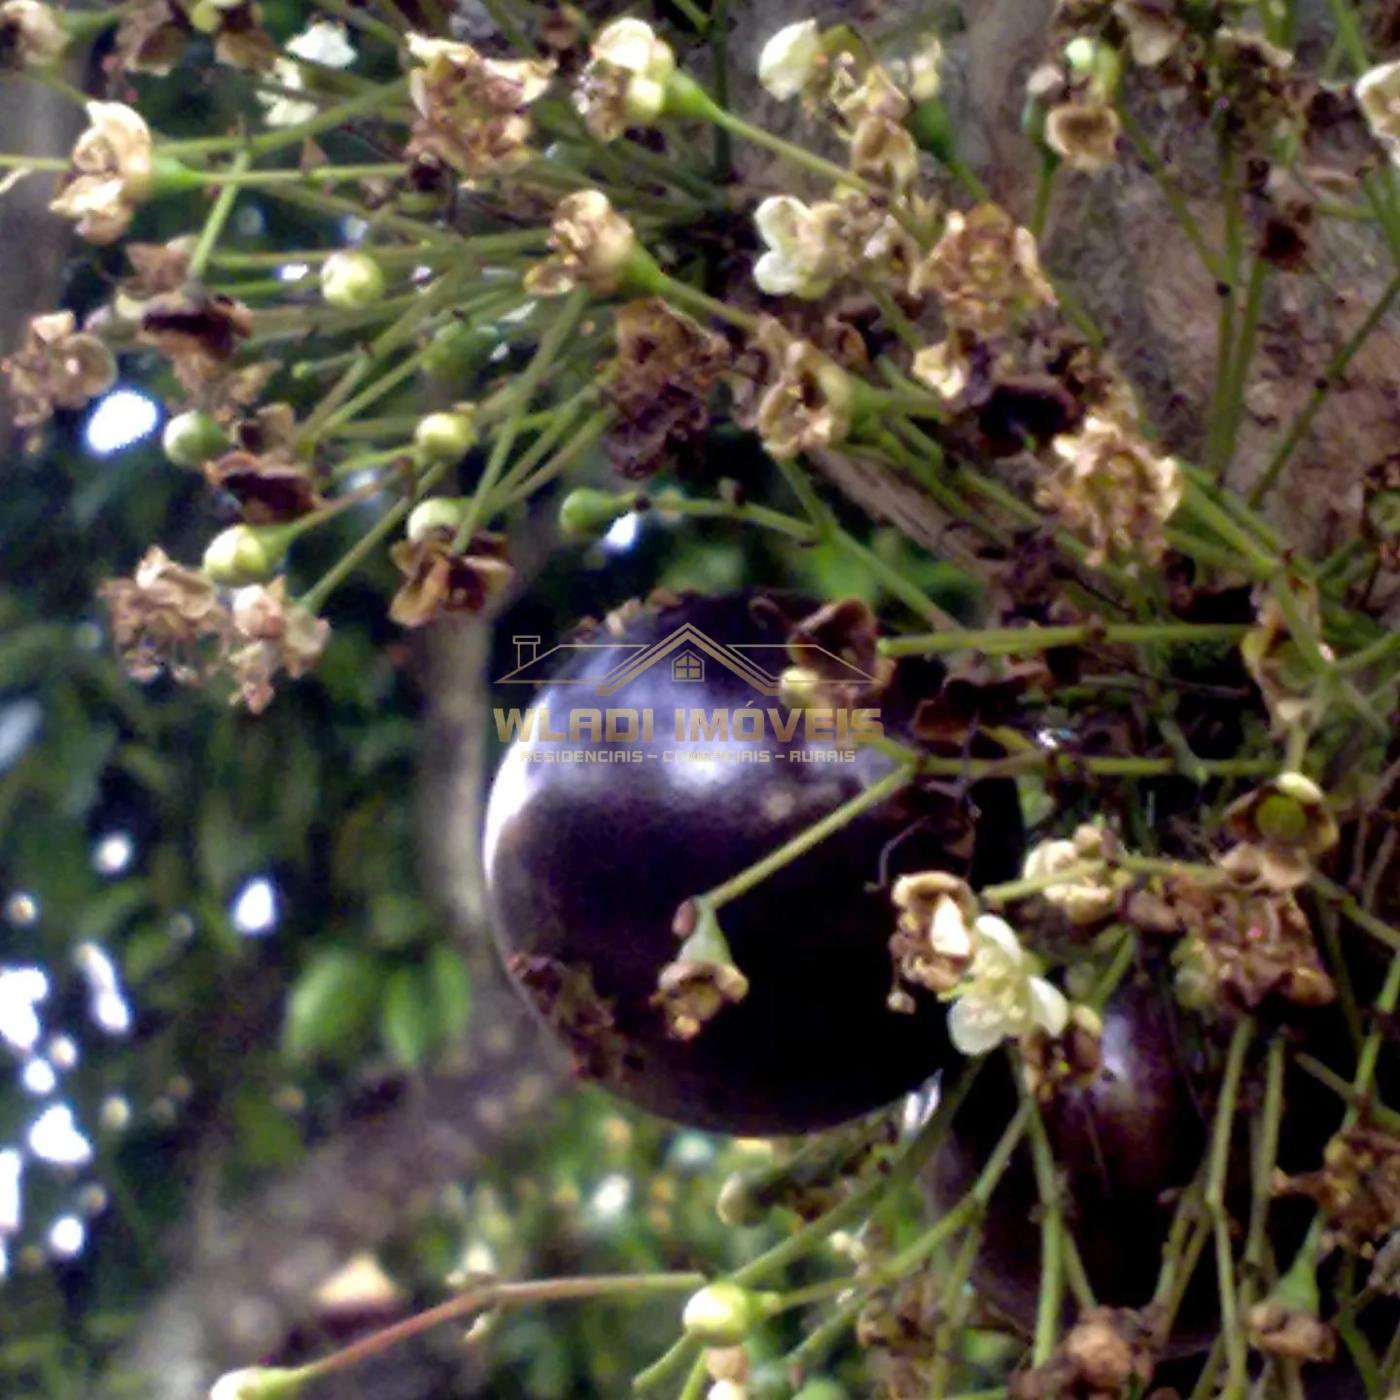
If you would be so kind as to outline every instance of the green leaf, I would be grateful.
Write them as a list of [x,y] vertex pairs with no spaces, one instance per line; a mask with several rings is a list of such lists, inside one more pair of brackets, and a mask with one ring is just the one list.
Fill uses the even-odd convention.
[[389,977],[381,1009],[381,1033],[386,1047],[399,1063],[408,1068],[416,1068],[426,1059],[435,1039],[434,1008],[428,997],[429,988],[422,973],[412,968],[401,968]]
[[283,1037],[284,1051],[292,1059],[305,1060],[321,1056],[344,1058],[355,1049],[373,1017],[381,978],[375,961],[364,954],[336,948],[316,955],[296,981],[289,999]]
[[472,1003],[471,979],[466,961],[457,950],[439,943],[428,955],[425,974],[435,1015],[436,1042],[442,1045],[450,1044],[461,1036],[469,1022]]

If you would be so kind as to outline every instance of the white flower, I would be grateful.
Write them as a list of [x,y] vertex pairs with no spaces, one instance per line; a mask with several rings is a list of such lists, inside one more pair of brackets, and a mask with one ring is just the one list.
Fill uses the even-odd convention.
[[152,193],[152,138],[148,126],[136,111],[122,103],[92,101],[86,105],[91,125],[78,137],[72,156],[74,172],[49,208],[76,221],[79,235],[99,245],[114,242],[124,234],[137,209]]
[[840,244],[836,234],[835,205],[826,204],[810,207],[792,196],[780,195],[764,199],[755,210],[755,224],[769,250],[761,255],[754,266],[754,279],[761,290],[770,295],[794,295],[809,300],[823,296],[844,269]]
[[812,18],[783,27],[772,35],[763,46],[758,63],[759,82],[771,96],[780,100],[787,100],[801,93],[811,82],[817,71],[822,58],[822,46],[817,22]]
[[1181,43],[1183,33],[1170,4],[1163,5],[1159,0],[1115,0],[1114,13],[1126,31],[1133,61],[1141,67],[1154,67],[1164,62]]
[[928,102],[937,97],[941,90],[941,66],[943,58],[943,48],[938,38],[932,38],[908,60],[908,94],[915,103]]
[[1355,94],[1374,135],[1391,150],[1393,159],[1400,155],[1400,60],[1369,69],[1355,84]]
[[637,255],[644,253],[629,222],[618,213],[600,190],[576,191],[560,201],[554,212],[549,239],[552,255],[526,273],[525,288],[534,295],[549,296],[561,295],[581,284],[604,296],[620,288]]
[[[301,91],[306,89],[306,80],[299,59],[322,66],[341,69],[353,63],[357,55],[342,26],[329,22],[315,22],[289,42],[286,48],[291,58],[278,58],[271,69],[271,79],[283,88]],[[289,95],[259,91],[256,95],[266,109],[265,122],[270,127],[294,126],[313,118],[320,108],[313,102],[303,101]]]
[[951,402],[959,396],[967,385],[969,374],[969,366],[957,337],[950,336],[940,343],[922,348],[915,355],[912,366],[912,374],[916,379],[932,388],[946,401]]
[[[1058,881],[1039,892],[1046,902],[1062,910],[1072,923],[1088,924],[1106,916],[1116,908],[1119,888],[1123,882],[1122,873],[1101,870],[1081,873],[1077,878]],[[1028,852],[1023,867],[1023,879],[1035,880],[1056,875],[1088,862],[1107,858],[1109,839],[1101,828],[1086,824],[1077,829],[1072,839],[1054,839],[1040,842]]]
[[1021,945],[1012,929],[997,916],[982,915],[975,921],[976,949],[970,970],[957,991],[948,1022],[951,1041],[962,1054],[970,1056],[986,1053],[1006,1038],[1020,1037],[1037,1028],[1056,1038],[1064,1031],[1069,1015],[1069,1004],[1061,992],[1038,974],[1038,962]]

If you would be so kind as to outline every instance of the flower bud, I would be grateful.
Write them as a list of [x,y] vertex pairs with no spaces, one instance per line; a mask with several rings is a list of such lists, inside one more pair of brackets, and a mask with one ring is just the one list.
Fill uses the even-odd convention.
[[467,498],[428,497],[416,505],[407,520],[406,533],[409,540],[416,544],[437,531],[443,530],[455,533],[464,519],[469,502]]
[[191,410],[172,417],[168,422],[163,433],[162,443],[165,454],[174,465],[195,469],[202,467],[205,462],[226,450],[230,441],[222,426],[211,414],[202,410]]
[[633,510],[633,498],[628,494],[616,495],[592,488],[577,488],[569,493],[561,504],[558,517],[560,529],[565,536],[581,540],[594,540],[603,537],[615,522]]
[[284,528],[239,524],[222,531],[208,546],[203,557],[203,571],[212,582],[223,586],[236,587],[270,581],[280,566],[286,551],[286,532]]
[[763,88],[774,98],[784,101],[801,93],[815,77],[822,58],[821,36],[815,19],[807,19],[786,26],[774,33],[763,46],[758,60],[758,78]]
[[465,406],[456,410],[431,413],[419,421],[414,433],[414,444],[429,462],[452,463],[460,460],[476,442],[477,436],[473,420],[475,406]]
[[373,305],[383,297],[386,285],[383,271],[375,259],[368,253],[361,251],[338,251],[326,259],[322,265],[320,276],[322,295],[329,305],[342,309],[364,309]]
[[291,1400],[301,1393],[304,1371],[284,1368],[250,1367],[227,1373],[216,1381],[209,1393],[209,1400]]
[[732,1346],[744,1341],[765,1312],[759,1295],[737,1284],[722,1281],[706,1286],[691,1296],[684,1309],[683,1326],[687,1336],[708,1346]]
[[454,320],[434,333],[423,355],[422,366],[426,373],[441,379],[464,378],[479,369],[500,342],[497,336],[489,327],[468,325]]
[[955,155],[955,142],[953,125],[947,106],[937,97],[918,103],[908,119],[909,130],[918,146],[946,165]]
[[1106,101],[1115,97],[1121,84],[1122,61],[1116,49],[1100,39],[1081,34],[1069,42],[1064,48],[1064,58],[1074,74],[1088,80],[1094,95]]

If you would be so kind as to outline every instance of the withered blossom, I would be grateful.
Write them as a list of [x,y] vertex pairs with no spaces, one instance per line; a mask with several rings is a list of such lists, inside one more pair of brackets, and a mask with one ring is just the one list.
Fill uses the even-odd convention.
[[410,91],[418,116],[406,151],[411,158],[430,157],[469,177],[510,168],[527,158],[532,128],[527,109],[546,91],[554,71],[553,64],[539,59],[503,60],[482,56],[471,45],[413,34],[408,37],[409,50],[420,65],[410,74]]
[[1208,883],[1181,878],[1170,881],[1166,899],[1184,936],[1175,951],[1178,993],[1187,1005],[1211,1008],[1226,1015],[1253,1012],[1274,996],[1301,1006],[1326,1005],[1335,998],[1335,988],[1320,959],[1308,919],[1292,894],[1268,890],[1254,890],[1225,883]]
[[994,204],[982,204],[967,213],[951,211],[936,245],[910,278],[910,294],[917,297],[931,293],[939,298],[948,325],[985,337],[1007,333],[1037,309],[1056,304],[1054,293],[1040,267],[1036,240],[1029,230],[1019,226],[1005,210]]
[[1117,158],[1117,143],[1122,126],[1116,110],[1107,102],[1096,100],[1077,100],[1054,105],[1046,115],[1045,143],[1072,168],[1087,173],[1099,173],[1113,165]]
[[1122,559],[1129,569],[1159,561],[1166,548],[1165,526],[1179,504],[1184,490],[1180,467],[1174,457],[1158,455],[1140,435],[1116,419],[1089,414],[1075,433],[1056,438],[1054,448],[1058,460],[1037,485],[1037,502],[1053,510],[1066,526],[1087,538],[1091,547],[1086,561],[1097,566],[1112,557]]
[[481,612],[493,597],[509,584],[513,571],[505,559],[505,539],[501,536],[485,532],[476,533],[463,552],[453,552],[450,530],[432,531],[418,541],[402,540],[391,549],[391,559],[405,578],[390,606],[390,618],[403,627],[422,627],[451,612]]
[[15,423],[31,430],[46,422],[57,408],[79,409],[112,386],[118,373],[115,358],[103,340],[93,334],[78,331],[75,315],[68,311],[59,311],[31,318],[21,347],[0,364],[8,379],[15,404]]
[[965,334],[954,331],[939,343],[921,348],[914,357],[910,371],[914,378],[931,388],[947,403],[954,403],[968,386],[970,374],[969,348]]
[[1400,156],[1400,59],[1371,68],[1356,83],[1353,90],[1372,133],[1386,148],[1393,160]]
[[1067,1397],[1083,1397],[1087,1400],[1118,1400],[1145,1392],[1155,1371],[1157,1346],[1155,1329],[1147,1312],[1098,1306],[1085,1311],[1043,1365],[1013,1374],[1008,1390],[1009,1400],[1063,1400]]
[[4,0],[0,5],[0,70],[42,70],[52,67],[64,54],[68,45],[68,35],[53,7],[35,0]]
[[196,240],[194,236],[183,236],[165,244],[129,242],[124,245],[124,251],[133,269],[133,274],[119,281],[113,303],[115,311],[122,319],[132,321],[139,320],[150,302],[157,298],[177,292],[185,285]]
[[672,931],[683,941],[675,957],[662,968],[650,1004],[664,1015],[669,1036],[684,1041],[692,1040],[728,1005],[736,1004],[746,998],[750,983],[735,963],[727,941],[713,911],[694,900],[687,900],[676,910]]
[[168,75],[178,63],[193,32],[185,11],[172,0],[131,0],[122,9],[109,66],[116,75],[141,73],[159,76]]
[[[1297,728],[1311,728],[1325,711],[1327,700],[1319,691],[1318,679],[1295,640],[1283,610],[1271,589],[1262,587],[1256,590],[1256,622],[1239,644],[1242,660],[1262,695],[1275,733],[1281,734]],[[1320,604],[1315,584],[1291,578],[1287,583],[1293,594],[1294,607],[1316,636],[1321,634]],[[1332,659],[1332,651],[1324,642],[1321,646],[1324,657]]]
[[1275,1188],[1282,1194],[1302,1194],[1314,1200],[1326,1219],[1331,1237],[1349,1250],[1368,1257],[1400,1227],[1400,1137],[1368,1125],[1356,1124],[1335,1135],[1327,1144],[1320,1170],[1283,1180]]
[[[1130,882],[1130,877],[1122,870],[1100,869],[1050,884],[1040,892],[1040,898],[1063,913],[1074,925],[1095,923],[1111,915],[1117,908],[1122,891]],[[1022,873],[1024,879],[1039,879],[1053,876],[1092,861],[1111,861],[1118,847],[1113,833],[1100,826],[1086,823],[1079,826],[1070,838],[1041,841],[1027,853]]]
[[[783,333],[786,345],[771,361],[776,374],[758,401],[754,424],[769,453],[779,459],[836,445],[845,440],[850,431],[854,406],[854,388],[849,375],[808,341],[791,339]],[[772,336],[772,322],[764,322],[757,337]]]
[[204,574],[173,562],[160,548],[152,546],[140,562],[133,577],[108,580],[99,587],[98,594],[108,608],[115,645],[129,674],[138,681],[149,681],[166,672],[180,684],[197,684],[222,662],[233,627],[233,619],[212,582]]
[[122,103],[93,101],[86,104],[90,125],[80,134],[72,153],[72,170],[49,205],[53,211],[76,221],[78,235],[99,246],[114,242],[126,232],[139,206],[149,199],[153,188],[153,143],[149,127],[136,111]]
[[1314,1313],[1291,1307],[1275,1300],[1266,1300],[1251,1307],[1247,1320],[1250,1345],[1261,1352],[1300,1362],[1331,1361],[1336,1354],[1336,1331]]
[[[890,894],[898,913],[895,932],[889,945],[897,976],[905,982],[942,994],[950,992],[970,970],[976,943],[974,926],[978,913],[977,899],[969,885],[958,877],[944,871],[926,871],[899,877]],[[897,1005],[914,1008],[901,997]]]
[[229,492],[238,503],[242,520],[253,525],[282,523],[311,513],[326,504],[317,491],[313,475],[304,463],[290,456],[274,452],[262,456],[237,449],[207,463],[204,474],[212,487]]
[[1072,1004],[1066,1025],[1057,1036],[1038,1027],[1021,1039],[1019,1046],[1022,1069],[1028,1090],[1042,1103],[1051,1103],[1061,1092],[1086,1088],[1095,1081],[1103,1070],[1103,1022],[1097,1011],[1086,1005]]
[[913,137],[901,123],[884,116],[872,113],[861,119],[852,133],[850,147],[850,166],[855,173],[873,184],[898,194],[906,190],[918,174],[919,153]]
[[871,117],[902,124],[910,112],[910,102],[883,65],[872,63],[865,67],[858,84],[833,97],[833,105],[849,128],[854,129]]
[[1220,861],[1240,883],[1254,883],[1276,890],[1294,889],[1308,879],[1314,858],[1332,848],[1338,840],[1338,828],[1321,790],[1305,774],[1286,772],[1237,799],[1224,813],[1224,828],[1239,844]]
[[636,480],[663,467],[671,451],[684,448],[705,433],[710,420],[709,399],[730,359],[729,343],[657,297],[633,300],[619,307],[615,317],[617,370],[609,389],[618,414],[605,440],[609,458],[620,475]]
[[[887,686],[896,669],[893,660],[878,653],[880,631],[878,619],[865,600],[853,597],[832,601],[794,623],[789,633],[788,650],[794,663],[812,669],[822,687],[839,687],[852,706],[861,702],[860,697],[872,697]],[[852,668],[860,675],[852,676]]]
[[607,24],[590,44],[591,57],[574,88],[574,102],[592,135],[607,142],[616,139],[631,125],[647,125],[661,115],[666,103],[666,84],[677,66],[671,47],[644,21],[628,17]]
[[754,264],[753,277],[760,290],[770,295],[793,295],[806,300],[822,298],[838,279],[850,271],[849,208],[839,201],[823,201],[810,206],[791,195],[776,195],[761,200],[754,213],[755,226],[767,247]]
[[549,235],[550,257],[530,269],[525,278],[525,289],[535,295],[557,296],[583,285],[602,296],[618,290],[635,255],[640,251],[631,223],[614,209],[606,196],[599,190],[582,190],[567,196],[556,206]]
[[1215,68],[1215,81],[1228,121],[1241,136],[1262,146],[1268,144],[1284,126],[1296,122],[1301,114],[1301,100],[1291,73],[1294,55],[1270,43],[1259,32],[1224,26],[1216,31],[1212,48]]
[[1138,66],[1150,68],[1163,64],[1181,45],[1185,36],[1185,28],[1178,16],[1177,0],[1114,0],[1113,12],[1127,36],[1131,58]]
[[273,679],[284,671],[290,679],[298,679],[309,673],[320,659],[330,635],[330,623],[286,599],[286,580],[281,576],[268,585],[252,585],[238,590],[233,597],[232,616],[235,637],[225,664],[238,689],[230,702],[243,704],[252,714],[260,714],[274,698]]
[[265,72],[275,65],[281,46],[263,29],[263,13],[260,5],[253,0],[217,0],[213,4],[192,9],[189,14],[194,27],[213,37],[215,57],[219,63],[247,72]]
[[195,292],[157,296],[145,304],[136,340],[159,351],[170,360],[178,381],[194,394],[224,374],[228,362],[252,332],[252,314],[244,304],[225,295]]

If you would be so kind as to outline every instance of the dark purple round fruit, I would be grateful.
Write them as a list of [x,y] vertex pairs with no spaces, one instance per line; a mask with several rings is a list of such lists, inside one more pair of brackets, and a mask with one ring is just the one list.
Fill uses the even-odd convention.
[[[1097,1302],[1113,1307],[1140,1307],[1152,1299],[1178,1190],[1190,1184],[1202,1161],[1209,1129],[1190,1093],[1168,1002],[1153,986],[1122,987],[1103,1013],[1102,1072],[1087,1087],[1063,1088],[1042,1110],[1057,1166],[1064,1178],[1066,1218]],[[1018,1329],[1028,1332],[1034,1327],[1040,1286],[1040,1198],[1028,1147],[1023,1144],[1013,1157],[990,1203],[972,1279],[980,1297]],[[925,1171],[925,1187],[935,1213],[945,1213],[968,1191],[1017,1108],[1017,1092],[1007,1059],[996,1056],[983,1067],[940,1152]],[[1179,1345],[1209,1320],[1216,1300],[1209,1286],[1204,1319],[1193,1295],[1184,1307],[1174,1337]]]
[[[690,1125],[745,1134],[793,1133],[829,1126],[890,1102],[955,1057],[945,1033],[946,1008],[928,997],[912,1015],[889,1011],[891,910],[887,884],[900,872],[949,868],[981,881],[1009,878],[1020,868],[1024,837],[1014,785],[1006,780],[975,785],[961,804],[953,794],[905,792],[882,803],[718,911],[720,923],[749,990],[741,1002],[724,1007],[689,1041],[675,1038],[654,999],[659,974],[679,951],[673,923],[679,905],[737,875],[892,771],[892,759],[868,746],[837,762],[829,739],[806,739],[801,714],[789,739],[773,733],[793,720],[781,699],[761,693],[762,678],[783,672],[792,622],[814,610],[802,600],[749,592],[646,609],[619,633],[591,636],[594,647],[564,652],[539,697],[555,733],[576,729],[575,741],[513,743],[496,778],[488,810],[485,857],[498,941],[514,980],[584,1074],[647,1109]],[[675,740],[675,710],[746,711],[745,734],[760,726],[762,738]],[[610,709],[652,714],[652,738],[602,743],[587,732],[586,711]],[[963,811],[976,825],[961,855],[949,848]],[[593,760],[626,752],[633,761],[559,761],[565,751]],[[898,732],[902,717],[881,712],[887,732]],[[554,761],[529,761],[528,749],[553,752]],[[631,664],[633,677],[617,688],[618,667]],[[695,761],[698,749],[718,755],[719,761]]]

